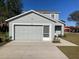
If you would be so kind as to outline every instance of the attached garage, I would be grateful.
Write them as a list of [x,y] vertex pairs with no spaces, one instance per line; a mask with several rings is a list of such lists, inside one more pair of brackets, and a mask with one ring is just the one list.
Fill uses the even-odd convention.
[[49,17],[44,15],[45,14],[42,14],[33,10],[31,10],[26,12],[25,12],[19,15],[18,15],[6,20],[8,22],[9,26],[9,36],[12,40],[19,41],[33,41],[34,42],[39,41],[43,42],[41,41],[53,41],[55,32],[55,25],[61,25],[62,27],[61,32],[62,30],[62,34],[64,34],[63,30],[64,31],[63,27],[64,28],[63,24],[58,22],[59,21],[55,21],[55,19],[53,19],[50,17],[50,14],[46,14],[49,15]]
[[15,25],[14,28],[15,29],[14,32],[15,40],[20,41],[43,41],[43,26],[39,25]]

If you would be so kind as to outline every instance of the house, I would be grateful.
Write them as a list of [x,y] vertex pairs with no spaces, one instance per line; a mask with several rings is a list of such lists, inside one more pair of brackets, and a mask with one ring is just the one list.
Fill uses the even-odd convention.
[[32,10],[25,12],[19,15],[18,15],[6,20],[7,23],[8,21],[9,25],[9,37],[12,37],[12,40],[21,41],[51,41],[49,42],[53,41],[54,37],[54,35],[55,33],[63,36],[64,34],[64,27],[63,22],[59,20],[59,13],[42,13]]
[[64,31],[66,32],[70,32],[79,33],[79,26],[64,26]]
[[71,32],[71,30],[70,26],[64,26],[64,31],[67,32]]
[[79,33],[79,26],[70,26],[71,31],[69,32]]

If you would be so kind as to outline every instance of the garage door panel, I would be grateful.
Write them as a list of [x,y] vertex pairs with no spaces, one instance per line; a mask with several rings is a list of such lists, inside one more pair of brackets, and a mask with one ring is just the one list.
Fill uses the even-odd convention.
[[42,33],[43,29],[42,31],[43,27],[41,26],[15,26],[15,40],[19,40],[30,41],[42,41],[43,37],[43,33],[42,35],[43,31]]

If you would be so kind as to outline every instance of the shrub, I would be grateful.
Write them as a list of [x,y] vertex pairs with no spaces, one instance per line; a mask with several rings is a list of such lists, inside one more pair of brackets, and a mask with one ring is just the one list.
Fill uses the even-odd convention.
[[4,42],[5,41],[4,38],[0,38],[0,42]]

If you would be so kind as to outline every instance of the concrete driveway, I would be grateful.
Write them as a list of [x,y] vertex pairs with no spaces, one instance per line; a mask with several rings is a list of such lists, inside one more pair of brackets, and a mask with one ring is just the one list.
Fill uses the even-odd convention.
[[47,42],[15,42],[13,41],[9,43],[4,46],[0,47],[0,59],[68,59],[57,47],[52,45],[51,43]]

